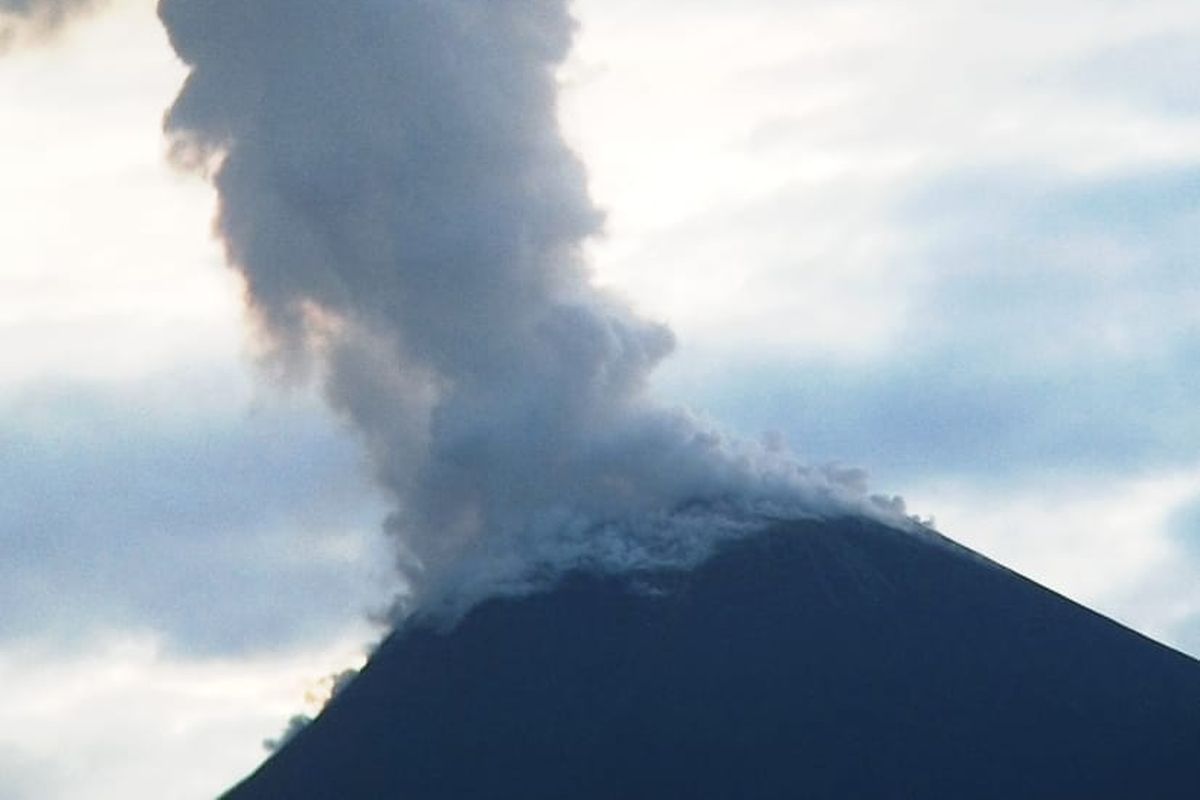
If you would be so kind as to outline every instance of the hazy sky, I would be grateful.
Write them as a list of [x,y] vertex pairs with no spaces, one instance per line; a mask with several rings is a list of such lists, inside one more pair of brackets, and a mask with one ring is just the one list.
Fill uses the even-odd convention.
[[[1200,420],[1192,389],[1199,384],[1200,92],[1196,87],[1200,6],[1186,0],[898,3],[731,0],[582,0],[577,51],[563,71],[562,124],[590,171],[592,194],[607,211],[606,237],[591,246],[596,278],[675,330],[680,348],[656,376],[655,392],[750,436],[773,431],[811,462],[839,461],[868,469],[874,489],[899,494],[946,533],[1067,594],[1193,654],[1200,654]],[[261,759],[260,743],[324,690],[324,677],[358,660],[372,633],[363,615],[384,605],[395,587],[379,525],[386,505],[371,487],[358,443],[305,387],[272,388],[256,377],[238,284],[209,235],[215,199],[203,181],[166,167],[160,121],[184,77],[147,0],[113,0],[52,35],[14,43],[0,64],[0,601],[0,674],[9,690],[0,709],[0,794],[6,798],[198,798],[211,796]]]

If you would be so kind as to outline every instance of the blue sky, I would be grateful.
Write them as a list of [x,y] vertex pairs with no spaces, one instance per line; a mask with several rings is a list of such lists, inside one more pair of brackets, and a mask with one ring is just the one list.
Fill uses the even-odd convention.
[[[746,435],[780,434],[803,459],[865,467],[876,490],[898,493],[951,536],[1176,647],[1200,655],[1200,410],[1191,398],[1200,370],[1198,247],[1200,212],[1200,96],[1194,87],[1200,8],[1183,0],[948,3],[580,0],[578,49],[562,72],[562,125],[590,170],[592,193],[607,212],[606,236],[590,245],[596,280],[675,329],[681,347],[657,375],[653,391]],[[379,524],[388,504],[372,486],[361,445],[303,384],[277,386],[260,377],[237,282],[208,233],[215,200],[204,182],[166,167],[160,119],[186,73],[169,49],[148,0],[114,0],[49,41],[16,48],[0,60],[0,219],[5,220],[0,275],[0,600],[0,672],[11,691],[0,713],[0,795],[53,798],[87,797],[207,797],[251,767],[291,714],[318,700],[328,675],[358,661],[374,631],[364,619],[396,590]]]

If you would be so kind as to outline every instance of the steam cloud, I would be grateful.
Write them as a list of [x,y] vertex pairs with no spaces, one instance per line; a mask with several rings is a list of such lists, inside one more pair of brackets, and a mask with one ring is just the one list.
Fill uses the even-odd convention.
[[361,434],[396,509],[388,521],[418,602],[525,587],[571,566],[617,569],[697,559],[720,533],[738,533],[768,514],[868,513],[898,519],[900,503],[866,496],[859,473],[806,469],[775,448],[727,439],[682,411],[655,406],[645,395],[647,376],[673,348],[673,334],[592,285],[580,247],[601,231],[602,217],[588,196],[585,171],[561,138],[556,116],[556,68],[569,51],[574,28],[566,0],[163,0],[158,7],[174,48],[192,70],[165,123],[177,163],[210,173],[221,198],[216,226],[230,261],[245,277],[250,304],[281,365],[319,370],[331,401]]

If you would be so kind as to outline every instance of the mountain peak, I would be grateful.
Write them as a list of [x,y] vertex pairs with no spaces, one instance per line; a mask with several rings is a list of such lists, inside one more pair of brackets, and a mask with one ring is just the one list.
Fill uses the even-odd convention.
[[713,557],[695,568],[617,575],[573,573],[547,592],[485,601],[448,630],[413,621],[386,640],[368,665],[317,720],[226,796],[232,800],[267,798],[459,798],[463,797],[582,798],[1069,798],[1192,797],[1200,774],[1200,665],[934,535],[896,529],[863,519],[781,521],[764,532],[725,542]]

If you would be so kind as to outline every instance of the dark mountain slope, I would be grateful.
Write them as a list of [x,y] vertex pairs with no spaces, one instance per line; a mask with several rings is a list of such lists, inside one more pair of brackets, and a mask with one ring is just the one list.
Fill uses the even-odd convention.
[[1193,799],[1200,796],[1200,665],[953,545],[860,520],[783,522],[768,533],[732,544],[693,573],[618,578],[576,575],[548,594],[486,602],[448,633],[413,626],[390,637],[358,678],[311,725],[227,796],[235,800],[275,798],[573,798],[890,798]]

